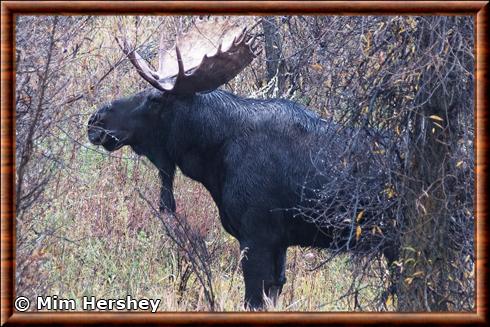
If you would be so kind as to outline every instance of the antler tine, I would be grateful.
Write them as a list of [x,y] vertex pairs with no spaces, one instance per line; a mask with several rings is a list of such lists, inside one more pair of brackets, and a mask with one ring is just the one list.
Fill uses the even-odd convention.
[[[123,32],[123,37],[121,40],[116,36],[115,38],[118,45],[126,56],[127,56],[131,63],[136,69],[139,75],[151,84],[151,85],[160,90],[165,91],[158,81],[159,77],[158,73],[152,70],[145,60],[140,56],[136,49],[131,49],[127,40],[127,36]],[[122,31],[122,27],[119,23],[119,30]]]
[[237,45],[243,42],[246,37],[247,33],[248,32],[247,27],[244,27],[241,32],[236,38],[233,43],[233,45]]
[[251,36],[249,40],[245,42],[247,46],[249,46],[252,51],[255,55],[257,55],[261,52],[256,52],[259,47],[255,42],[257,39],[257,35],[254,35],[252,38]]
[[177,59],[178,67],[178,78],[181,78],[185,76],[183,61],[181,53],[177,43],[176,44],[175,46]]
[[224,51],[227,52],[229,51],[238,44],[237,41],[237,36],[234,36],[232,41],[227,50]]
[[223,45],[223,40],[220,40],[216,53],[216,54],[220,54],[224,51],[222,51]]
[[166,91],[160,84],[157,79],[159,79],[157,74],[151,70],[146,62],[146,61],[134,50],[127,54],[128,58],[133,65],[137,70],[140,76],[141,76],[153,86],[162,91]]

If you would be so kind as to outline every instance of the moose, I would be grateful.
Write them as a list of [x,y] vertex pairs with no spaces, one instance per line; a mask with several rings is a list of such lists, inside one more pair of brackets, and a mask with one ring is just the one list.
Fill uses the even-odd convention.
[[[257,99],[241,97],[218,88],[235,77],[257,56],[257,43],[250,30],[228,20],[197,21],[188,32],[180,34],[171,51],[165,50],[161,40],[159,52],[159,68],[155,72],[124,37],[116,40],[140,76],[153,86],[134,95],[116,100],[104,105],[90,117],[88,124],[88,138],[93,145],[100,145],[110,153],[127,145],[138,155],[146,156],[158,170],[161,183],[160,210],[171,215],[176,207],[173,192],[173,182],[176,166],[185,175],[203,184],[216,204],[224,229],[238,240],[241,249],[245,254],[242,264],[245,286],[245,305],[253,310],[264,307],[264,294],[274,299],[279,296],[286,281],[285,274],[286,252],[289,246],[315,247],[328,249],[334,246],[334,237],[330,229],[320,227],[291,209],[300,204],[307,206],[306,199],[314,198],[315,194],[304,195],[321,187],[337,170],[335,144],[343,141],[347,136],[337,131],[332,121],[325,119],[299,104],[283,99]],[[320,166],[323,173],[314,175]]]

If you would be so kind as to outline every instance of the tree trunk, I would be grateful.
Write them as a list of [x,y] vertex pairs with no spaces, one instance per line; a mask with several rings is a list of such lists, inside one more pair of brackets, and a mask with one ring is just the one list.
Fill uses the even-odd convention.
[[268,96],[280,96],[284,93],[285,83],[285,70],[284,61],[282,58],[282,43],[278,29],[279,24],[276,17],[264,17],[262,21],[262,25],[264,33],[264,44],[266,60],[266,77],[267,83],[272,83],[270,88],[267,93]]
[[[451,36],[450,29],[460,21],[447,17],[432,17],[420,21],[419,49],[420,57],[427,55],[427,61],[419,82],[420,89],[415,100],[417,106],[410,114],[409,124],[412,124],[409,143],[408,164],[406,168],[404,181],[406,205],[405,217],[402,228],[400,253],[401,277],[398,283],[398,311],[446,311],[451,309],[451,304],[457,302],[458,295],[451,291],[450,281],[458,276],[457,254],[449,238],[451,231],[450,219],[453,213],[451,209],[454,199],[452,188],[451,161],[457,148],[458,136],[458,110],[462,110],[463,106],[470,106],[472,102],[457,95],[462,87],[461,74],[455,73],[457,65],[463,65],[468,62],[462,51],[447,51],[446,44],[451,44]],[[462,67],[467,70],[472,68]]]

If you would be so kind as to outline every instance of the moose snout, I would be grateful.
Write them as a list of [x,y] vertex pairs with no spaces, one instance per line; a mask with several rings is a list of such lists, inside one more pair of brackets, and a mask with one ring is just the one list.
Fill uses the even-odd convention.
[[105,135],[101,120],[100,113],[97,112],[92,115],[89,120],[87,126],[87,131],[88,137],[90,142],[95,145],[99,145],[103,142]]

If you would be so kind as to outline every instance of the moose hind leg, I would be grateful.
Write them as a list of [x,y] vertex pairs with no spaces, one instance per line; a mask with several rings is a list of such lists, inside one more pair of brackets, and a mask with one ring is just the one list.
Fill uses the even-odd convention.
[[274,305],[276,305],[278,298],[282,291],[283,286],[286,282],[285,270],[286,262],[286,254],[287,248],[281,248],[275,251],[274,262],[275,266],[274,275],[274,283],[271,288],[269,292],[269,296],[272,300]]
[[279,276],[277,273],[277,252],[270,248],[262,246],[241,245],[242,252],[245,249],[245,254],[242,263],[245,285],[245,304],[248,309],[257,310],[263,309],[264,305],[264,295],[270,298],[277,298],[283,285],[278,286],[279,282]]

